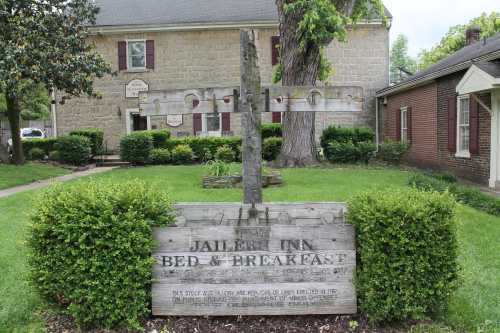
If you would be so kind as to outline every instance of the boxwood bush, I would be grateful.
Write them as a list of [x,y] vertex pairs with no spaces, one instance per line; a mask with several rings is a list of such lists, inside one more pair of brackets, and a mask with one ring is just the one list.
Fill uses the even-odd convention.
[[278,137],[270,137],[263,140],[262,150],[263,152],[263,159],[267,161],[273,161],[277,159],[281,151],[282,143],[282,138]]
[[58,150],[59,152],[60,161],[64,163],[79,166],[87,164],[91,158],[91,142],[89,138],[82,136],[78,136],[74,135],[72,136],[67,136],[59,137],[56,144],[54,146],[55,150]]
[[89,139],[91,143],[91,150],[92,156],[100,155],[103,151],[104,131],[100,129],[93,128],[91,129],[80,129],[70,132],[70,135],[83,136],[89,138]]
[[361,142],[374,142],[375,136],[373,129],[363,127],[355,128],[350,128],[338,127],[333,125],[326,128],[323,132],[321,138],[321,147],[326,150],[330,143],[334,142],[347,143],[351,142],[355,145]]
[[352,163],[361,162],[368,163],[371,158],[375,155],[376,147],[375,143],[369,142],[360,142],[355,144],[351,141],[345,142],[339,142],[335,141],[330,143],[324,151],[326,157],[330,162],[337,163]]
[[402,190],[391,190],[366,192],[352,199],[349,206],[348,219],[356,228],[357,250],[358,258],[356,280],[360,310],[374,321],[398,321],[414,319],[423,319],[446,307],[448,299],[457,286],[459,270],[457,262],[457,244],[455,226],[455,210],[456,204],[452,196],[446,193],[420,191],[416,189]]
[[41,160],[45,159],[46,154],[45,154],[44,150],[43,150],[39,148],[33,148],[29,151],[28,155],[28,159],[31,160]]
[[81,181],[70,185],[57,185],[43,192],[36,201],[31,217],[32,224],[28,242],[29,249],[30,281],[46,301],[63,307],[82,327],[100,327],[109,328],[118,327],[139,328],[139,320],[150,313],[150,286],[152,278],[152,266],[154,261],[151,255],[153,245],[152,226],[165,226],[173,220],[174,216],[170,203],[163,192],[141,182],[135,181],[118,184],[109,182],[103,183]]
[[225,146],[230,147],[234,154],[236,160],[240,160],[242,140],[241,137],[234,136],[220,137],[203,137],[187,136],[189,137],[177,138],[173,138],[168,141],[168,149],[173,150],[176,146],[183,145],[188,145],[193,152],[194,156],[196,162],[205,162],[214,159],[218,148]]
[[135,132],[122,138],[120,144],[120,154],[123,161],[129,162],[135,165],[141,165],[145,164],[149,162],[150,155],[153,148],[153,141],[152,137],[149,133],[142,131],[144,132]]
[[167,130],[161,129],[157,129],[159,130],[155,130],[139,131],[134,133],[141,133],[152,136],[151,137],[153,142],[153,147],[157,149],[164,149],[169,147],[168,141],[171,137],[171,133]]
[[153,149],[151,152],[150,159],[151,164],[162,165],[168,164],[171,160],[171,154],[169,150],[168,149],[164,149],[158,148],[160,149]]
[[23,140],[22,145],[23,143],[23,148],[25,155],[28,155],[30,151],[34,148],[38,148],[44,151],[47,156],[50,152],[50,151],[54,150],[54,147],[57,142],[57,138],[46,138],[44,139],[37,139]]
[[187,164],[191,164],[194,162],[195,158],[193,151],[190,146],[186,145],[179,145],[174,148],[171,153],[171,159],[174,164],[180,165]]
[[379,158],[384,161],[392,164],[399,165],[406,154],[410,148],[408,144],[402,142],[389,140],[381,144],[379,148],[378,157]]
[[235,153],[229,146],[225,145],[223,146],[218,148],[215,154],[215,160],[224,161],[222,162],[230,163],[235,161]]
[[282,137],[282,124],[273,123],[271,124],[262,124],[261,128],[262,134],[262,139],[265,140],[266,138],[277,137]]

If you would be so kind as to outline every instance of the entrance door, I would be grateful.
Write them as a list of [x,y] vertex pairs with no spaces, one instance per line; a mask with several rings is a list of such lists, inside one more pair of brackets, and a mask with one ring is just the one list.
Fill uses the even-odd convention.
[[147,124],[147,117],[144,117],[139,114],[132,114],[132,122],[133,122],[132,126],[132,130],[135,131],[139,131],[146,130],[148,129]]

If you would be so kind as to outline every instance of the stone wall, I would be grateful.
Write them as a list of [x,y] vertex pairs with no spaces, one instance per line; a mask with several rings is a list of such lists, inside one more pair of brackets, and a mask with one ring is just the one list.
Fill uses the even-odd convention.
[[[205,30],[195,31],[132,33],[94,36],[92,40],[96,45],[97,49],[111,65],[114,71],[118,71],[118,41],[137,39],[150,39],[155,41],[155,69],[141,72],[119,71],[116,76],[110,76],[95,81],[95,89],[102,94],[102,99],[74,98],[61,105],[57,104],[57,120],[58,134],[63,135],[76,128],[96,127],[104,129],[108,148],[117,149],[120,138],[127,133],[127,120],[130,110],[138,109],[138,99],[125,99],[125,86],[131,79],[141,79],[148,83],[151,90],[181,89],[232,86],[239,86],[239,30]],[[374,117],[374,99],[375,91],[388,85],[389,51],[389,34],[387,29],[379,25],[361,26],[349,32],[347,43],[332,43],[327,53],[333,64],[335,72],[328,83],[334,85],[362,86],[365,90],[365,107],[362,113],[318,114],[317,119],[317,136],[321,135],[322,129],[333,123],[344,126],[363,125],[372,125]],[[259,52],[262,81],[263,85],[271,84],[272,71],[271,64],[271,37],[277,32],[273,29],[261,29],[258,33],[257,47]],[[193,133],[192,116],[184,116],[183,125],[173,129],[167,125],[164,117],[150,119],[151,128],[169,128],[174,135]],[[240,115],[231,114],[231,132],[238,135],[241,131]],[[271,114],[264,114],[264,122],[271,122]],[[59,92],[56,99],[60,101],[63,95]]]

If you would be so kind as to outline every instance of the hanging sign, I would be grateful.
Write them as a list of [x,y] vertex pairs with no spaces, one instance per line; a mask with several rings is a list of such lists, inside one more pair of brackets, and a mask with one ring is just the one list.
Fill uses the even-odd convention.
[[183,123],[183,115],[181,114],[177,115],[167,115],[167,125],[171,127],[178,127],[182,125]]

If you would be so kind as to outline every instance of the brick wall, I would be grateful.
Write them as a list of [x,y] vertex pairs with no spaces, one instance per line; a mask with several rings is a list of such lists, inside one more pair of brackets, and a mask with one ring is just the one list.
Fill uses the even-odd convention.
[[424,167],[434,168],[438,166],[438,145],[437,140],[438,136],[437,123],[437,85],[433,83],[397,95],[389,96],[387,104],[385,108],[384,123],[384,138],[388,138],[394,140],[398,139],[397,128],[397,119],[397,115],[402,107],[411,107],[411,124],[408,125],[411,130],[411,147],[408,156],[408,162]]
[[[127,40],[142,39],[155,41],[155,69],[138,72],[121,71],[116,76],[95,80],[95,90],[102,94],[102,99],[74,98],[61,105],[57,105],[57,120],[58,134],[63,135],[76,128],[98,127],[104,129],[106,142],[111,150],[117,148],[121,137],[126,133],[127,109],[138,109],[138,99],[125,99],[125,86],[131,79],[140,79],[147,82],[151,90],[181,89],[228,86],[239,86],[240,78],[240,53],[239,30],[205,30],[197,31],[150,33],[131,33],[95,36],[92,41],[96,44],[97,49],[111,65],[113,70],[118,70],[118,57],[117,42]],[[389,31],[384,26],[360,26],[348,32],[348,43],[332,43],[327,53],[334,66],[334,72],[329,83],[336,85],[360,86],[364,88],[365,106],[363,112],[339,114],[319,114],[316,121],[317,127],[316,131],[318,138],[326,126],[333,124],[348,126],[373,124],[375,91],[388,85]],[[271,84],[272,71],[271,60],[271,36],[276,34],[276,29],[259,29],[257,38],[262,84],[267,85]],[[150,119],[153,127],[170,129],[174,136],[180,133],[193,133],[192,116],[186,115],[182,126],[173,129],[168,126],[164,117]],[[240,115],[231,114],[231,131],[237,134],[241,134]],[[263,116],[265,122],[271,122],[271,113]],[[62,94],[58,93],[56,97],[60,101]]]
[[[489,113],[481,107],[479,107],[479,153],[471,155],[471,158],[456,158],[455,153],[448,151],[448,122],[447,118],[448,112],[448,98],[452,97],[456,95],[456,87],[465,73],[465,71],[441,78],[437,81],[438,95],[438,147],[440,164],[443,169],[449,170],[461,177],[480,183],[487,184],[489,180],[490,158],[491,120]],[[487,105],[491,105],[491,99],[490,94],[485,94],[480,96]]]

